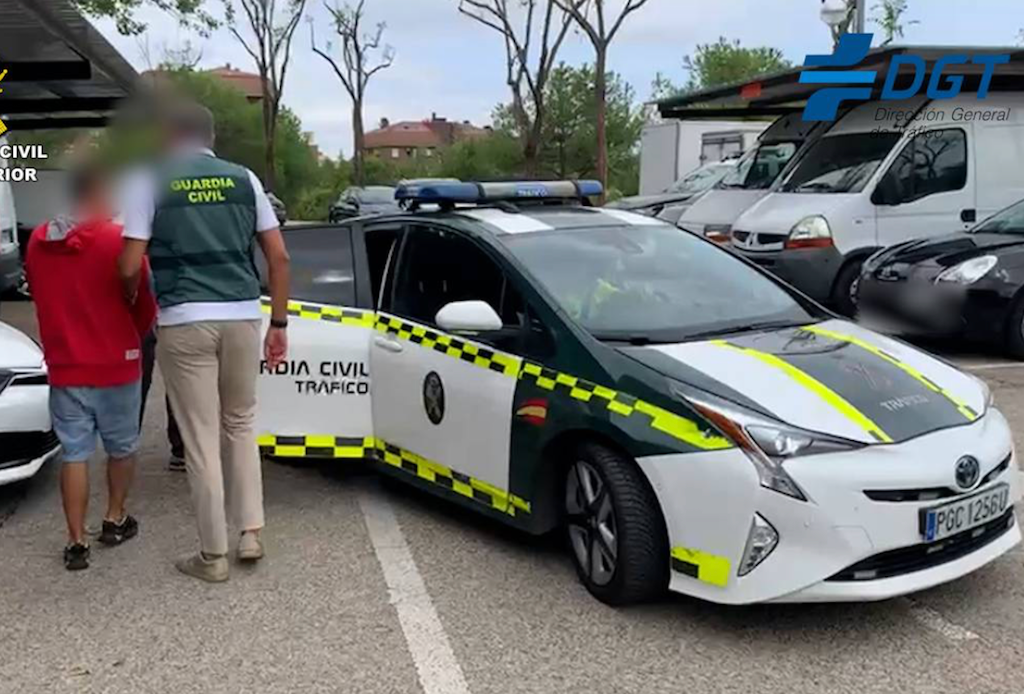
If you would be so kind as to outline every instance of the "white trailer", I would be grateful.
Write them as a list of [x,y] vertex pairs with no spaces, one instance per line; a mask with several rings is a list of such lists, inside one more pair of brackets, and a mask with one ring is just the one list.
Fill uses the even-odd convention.
[[644,129],[641,138],[640,195],[656,194],[663,191],[686,173],[702,165],[742,153],[755,144],[759,135],[769,126],[771,122],[706,120],[698,121],[684,121],[675,120],[647,124]]

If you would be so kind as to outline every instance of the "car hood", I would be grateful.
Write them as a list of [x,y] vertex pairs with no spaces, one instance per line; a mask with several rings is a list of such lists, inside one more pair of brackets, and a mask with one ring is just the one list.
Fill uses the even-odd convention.
[[871,444],[905,441],[932,431],[970,423],[984,413],[986,393],[978,380],[908,345],[841,320],[830,320],[813,325],[737,335],[718,340],[621,348],[621,352],[679,383],[681,394],[699,398],[702,391],[729,400],[741,406],[801,428]]
[[914,240],[900,245],[884,255],[881,263],[902,263],[911,265],[925,262],[932,263],[945,267],[949,267],[976,256],[997,252],[1001,249],[1024,247],[1024,235],[989,233],[970,233],[959,232],[941,236]]
[[692,198],[694,194],[690,193],[663,193],[652,195],[641,195],[625,197],[608,204],[607,207],[614,209],[634,210],[643,209],[660,205],[666,205],[684,202]]
[[774,192],[761,199],[743,213],[735,222],[734,229],[757,233],[786,234],[800,221],[811,216],[821,216],[830,221],[845,217],[845,209],[860,196],[856,194],[836,193],[796,193]]
[[5,323],[0,322],[0,368],[40,368],[43,363],[43,354],[39,347],[28,336]]
[[688,223],[704,226],[709,224],[724,225],[730,225],[745,211],[769,192],[765,190],[719,189],[713,189],[705,193],[694,202],[679,220],[679,225],[685,228]]

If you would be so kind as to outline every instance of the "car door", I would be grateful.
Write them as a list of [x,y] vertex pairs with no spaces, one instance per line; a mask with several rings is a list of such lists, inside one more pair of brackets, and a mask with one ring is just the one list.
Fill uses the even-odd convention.
[[[508,509],[509,454],[512,412],[520,359],[502,348],[508,335],[517,335],[525,318],[522,302],[496,258],[475,241],[448,229],[415,223],[408,228],[397,262],[393,263],[381,295],[377,329],[371,348],[373,409],[376,434],[380,442],[426,461],[427,467],[439,465],[450,470],[449,478],[462,483],[461,494],[479,499],[501,512]],[[493,333],[469,335],[444,333],[435,322],[436,313],[450,301],[485,300],[501,317],[506,327]]]
[[[368,302],[357,300],[356,273],[366,269],[357,267],[353,250],[353,231],[351,225],[291,228],[283,234],[291,259],[291,299],[289,303],[289,348],[287,361],[272,370],[262,361],[257,387],[258,399],[257,428],[261,450],[272,456],[286,457],[363,458],[372,446],[373,427],[370,386],[369,346],[374,324],[374,314]],[[269,321],[269,298],[263,297],[264,329]]]
[[929,129],[919,133],[908,141],[892,161],[886,173],[881,177],[872,197],[876,210],[879,246],[884,247],[914,238],[944,234],[972,227],[977,218],[973,169],[970,165],[969,124],[962,127]]

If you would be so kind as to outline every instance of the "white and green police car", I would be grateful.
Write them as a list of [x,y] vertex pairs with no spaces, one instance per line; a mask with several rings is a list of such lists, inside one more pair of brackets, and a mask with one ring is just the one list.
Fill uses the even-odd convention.
[[532,534],[563,528],[580,578],[595,597],[616,605],[649,598],[669,589],[717,602],[874,600],[904,594],[958,578],[994,560],[1021,541],[1012,506],[1021,496],[1011,433],[982,382],[925,353],[836,317],[784,284],[718,246],[651,218],[584,204],[600,187],[588,182],[477,184],[443,182],[402,187],[395,194],[407,212],[286,233],[294,273],[289,362],[260,377],[260,446],[268,456],[369,460],[387,472]]

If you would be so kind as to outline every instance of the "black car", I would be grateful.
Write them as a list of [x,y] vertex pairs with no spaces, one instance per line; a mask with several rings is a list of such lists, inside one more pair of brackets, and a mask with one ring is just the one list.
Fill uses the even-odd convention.
[[343,191],[336,202],[331,205],[329,212],[329,221],[333,223],[354,217],[366,215],[396,213],[400,211],[395,199],[395,188],[388,186],[366,186],[364,187],[349,187]]
[[880,251],[866,261],[856,291],[858,308],[862,315],[879,318],[914,333],[940,337],[959,337],[1002,345],[1014,356],[1024,358],[1024,200],[989,218],[969,231],[905,242]]

